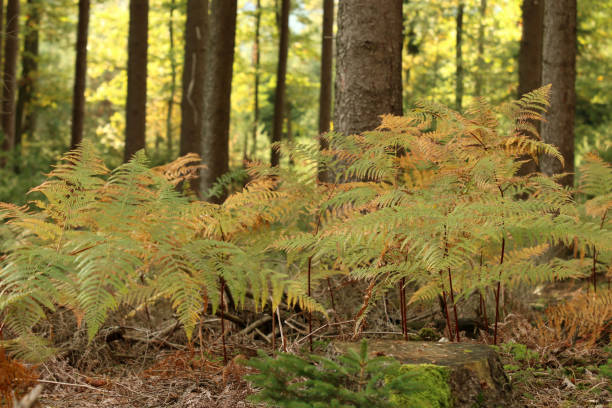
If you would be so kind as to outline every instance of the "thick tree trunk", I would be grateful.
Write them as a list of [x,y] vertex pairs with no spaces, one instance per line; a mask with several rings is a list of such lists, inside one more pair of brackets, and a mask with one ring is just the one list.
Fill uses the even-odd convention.
[[39,33],[41,0],[28,0],[28,12],[25,24],[25,31],[24,45],[22,57],[22,73],[19,85],[16,112],[15,139],[15,145],[20,146],[23,134],[31,137],[35,128],[35,117],[32,105],[35,91],[35,84],[37,79],[39,48]]
[[475,95],[478,97],[482,96],[483,90],[483,85],[485,73],[484,52],[485,34],[485,21],[487,10],[487,0],[481,0],[480,7],[480,17],[478,35],[478,45],[477,64],[478,72],[476,78]]
[[522,36],[520,46],[518,62],[519,66],[518,71],[519,76],[518,97],[519,97],[542,86],[542,46],[544,26],[544,0],[524,0],[522,6]]
[[128,46],[127,91],[125,141],[124,161],[129,161],[137,151],[145,148],[146,120],[147,76],[148,28],[149,0],[130,0],[130,14]]
[[[545,0],[524,0],[522,6],[522,36],[520,46],[518,61],[518,73],[519,77],[518,92],[519,99],[525,94],[534,90],[542,86],[542,54],[544,23],[544,4]],[[538,166],[536,162],[526,157],[522,158],[528,161],[522,165],[519,170],[519,174],[524,175],[538,171]],[[541,127],[541,123],[535,123],[539,132]]]
[[[288,55],[289,39],[289,26],[290,0],[282,0],[281,4],[280,25],[279,24],[280,36],[275,96],[274,113],[272,136],[272,143],[280,142],[282,137],[286,91],[286,76]],[[272,148],[271,153],[271,166],[278,166],[280,157],[279,153],[276,149]]]
[[75,75],[73,90],[72,125],[71,144],[71,149],[75,149],[82,140],[83,136],[85,105],[86,78],[87,74],[87,52],[88,32],[90,9],[90,0],[79,0],[79,11],[76,50]]
[[207,29],[208,11],[208,0],[187,0],[187,16],[185,30],[184,62],[182,82],[182,95],[181,108],[182,116],[181,125],[180,156],[189,153],[202,154],[202,129],[204,109],[204,84],[206,73],[206,46],[208,35]]
[[380,115],[385,114],[402,115],[402,105],[401,57],[403,40],[402,35],[402,0],[382,0],[374,2],[370,0],[343,0],[339,2],[338,15],[338,28],[336,44],[336,64],[334,129],[348,135],[374,129],[380,124]]
[[[543,156],[540,161],[541,169],[544,173],[549,175],[567,172],[574,173],[574,131],[576,96],[575,89],[576,67],[576,27],[577,7],[576,0],[558,0],[545,2],[542,80],[543,84],[552,84],[551,104],[545,121],[542,125],[542,137],[544,141],[556,146],[564,157],[564,166],[557,160],[547,156]],[[568,175],[559,180],[564,186],[573,186],[573,175]]]
[[259,96],[260,74],[260,61],[261,57],[260,44],[261,14],[261,0],[256,0],[255,19],[255,32],[253,48],[254,83],[254,110],[253,117],[254,115],[252,134],[252,142],[250,154],[251,158],[255,158],[257,149],[257,135],[259,127],[260,114],[259,107]]
[[173,130],[172,121],[174,102],[176,91],[177,64],[175,55],[174,32],[174,11],[176,7],[175,0],[171,0],[170,5],[170,14],[168,23],[169,45],[169,57],[171,69],[171,76],[170,93],[167,104],[168,104],[166,120],[166,137],[168,158],[172,160],[173,152]]
[[[205,84],[205,103],[204,130],[202,154],[203,162],[207,167],[202,171],[200,184],[202,193],[206,193],[220,176],[227,172],[229,168],[229,135],[231,95],[236,25],[237,0],[211,0],[211,7],[209,39],[207,53],[207,72]],[[221,202],[225,197],[209,197],[210,201]]]
[[463,65],[462,50],[463,22],[464,8],[465,6],[462,0],[460,0],[458,6],[456,18],[456,89],[455,93],[456,101],[456,108],[458,111],[462,111],[463,96],[464,92],[463,75]]

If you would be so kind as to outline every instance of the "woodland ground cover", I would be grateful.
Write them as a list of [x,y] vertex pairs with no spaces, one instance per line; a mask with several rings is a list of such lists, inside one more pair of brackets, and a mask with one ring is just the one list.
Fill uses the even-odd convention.
[[[278,145],[295,165],[276,167],[256,163],[247,168],[248,182],[242,188],[231,175],[219,181],[234,191],[221,205],[203,202],[181,193],[201,166],[193,154],[162,167],[150,168],[144,154],[110,172],[92,146],[86,143],[66,156],[44,183],[32,190],[30,205],[1,204],[2,266],[0,277],[3,345],[0,363],[6,368],[0,382],[6,400],[17,385],[27,385],[28,374],[17,360],[39,362],[32,379],[49,386],[43,400],[52,406],[107,404],[111,406],[231,406],[253,390],[243,382],[246,369],[237,362],[259,347],[293,351],[321,349],[332,339],[377,336],[419,337],[414,327],[430,327],[420,335],[454,341],[477,341],[499,344],[519,398],[526,406],[567,406],[609,403],[609,350],[612,303],[609,281],[612,233],[607,212],[611,205],[612,167],[593,154],[581,166],[577,191],[562,187],[552,178],[538,174],[518,175],[521,162],[545,154],[561,159],[556,149],[537,140],[535,122],[546,108],[549,88],[543,88],[495,109],[481,99],[462,115],[437,103],[422,103],[403,117],[386,116],[378,130],[349,137],[327,136],[328,150],[309,145]],[[61,390],[77,388],[85,393],[72,401]],[[316,180],[321,168],[334,176],[329,182]],[[460,317],[476,322],[467,331]],[[555,247],[563,256],[550,255]]]

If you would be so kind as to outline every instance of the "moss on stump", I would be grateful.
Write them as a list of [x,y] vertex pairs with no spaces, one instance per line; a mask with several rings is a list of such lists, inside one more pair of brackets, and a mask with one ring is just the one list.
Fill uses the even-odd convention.
[[[409,370],[415,372],[419,382],[424,385],[424,390],[405,397],[398,398],[396,407],[441,408],[497,408],[512,407],[512,402],[509,382],[497,353],[492,347],[478,344],[456,343],[412,342],[388,340],[370,340],[369,349],[372,354],[394,357],[403,364],[402,370]],[[359,343],[333,343],[332,351],[343,353],[349,348],[358,349]]]

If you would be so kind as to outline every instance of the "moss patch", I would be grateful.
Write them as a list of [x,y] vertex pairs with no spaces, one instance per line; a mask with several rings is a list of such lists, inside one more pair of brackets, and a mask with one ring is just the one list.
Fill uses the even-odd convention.
[[401,374],[409,373],[414,376],[415,380],[423,389],[406,395],[397,395],[393,396],[391,402],[394,407],[445,408],[452,408],[452,400],[449,382],[450,370],[446,367],[438,366],[430,364],[403,364],[400,369]]

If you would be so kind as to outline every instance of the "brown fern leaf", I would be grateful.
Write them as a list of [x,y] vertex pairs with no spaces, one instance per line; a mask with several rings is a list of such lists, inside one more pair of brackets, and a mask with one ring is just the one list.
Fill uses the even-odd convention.
[[538,343],[542,346],[552,346],[561,351],[568,348],[583,349],[588,349],[600,342],[606,341],[605,337],[609,334],[612,327],[612,290],[595,293],[581,293],[569,301],[552,307],[547,310],[545,320],[541,320],[537,323],[538,335]]
[[152,170],[166,178],[172,185],[176,185],[186,180],[195,178],[198,176],[199,170],[207,167],[201,163],[201,158],[196,153],[188,153],[187,155],[180,157],[173,161],[167,164],[153,168]]

